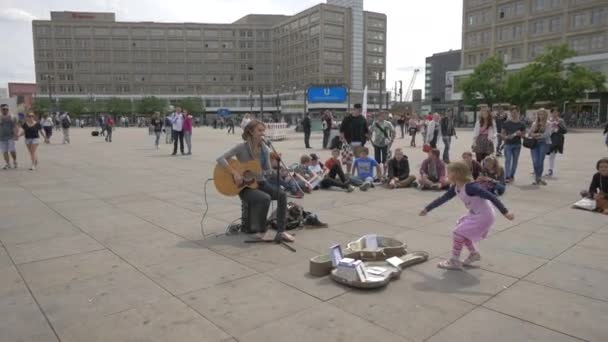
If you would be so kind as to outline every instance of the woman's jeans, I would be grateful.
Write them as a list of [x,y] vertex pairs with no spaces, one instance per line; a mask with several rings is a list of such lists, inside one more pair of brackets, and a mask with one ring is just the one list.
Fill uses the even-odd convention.
[[277,231],[281,232],[285,231],[286,224],[287,202],[286,193],[268,182],[260,182],[258,189],[253,189],[247,188],[241,191],[239,195],[242,201],[246,202],[252,208],[252,212],[255,217],[250,217],[253,231],[260,232],[264,232],[266,229],[266,224],[269,208],[272,200],[277,200]]
[[192,141],[191,143],[192,132],[184,131],[184,137],[185,141],[188,151],[187,153],[190,154],[191,154]]
[[161,135],[161,131],[156,131],[154,132],[155,134],[155,146],[159,146],[160,137]]
[[535,177],[537,180],[542,178],[547,145],[543,139],[543,141],[539,140],[536,145],[531,151],[531,155],[534,169]]
[[514,178],[518,164],[518,161],[521,149],[521,144],[504,144],[505,168],[505,178],[510,179],[514,179]]

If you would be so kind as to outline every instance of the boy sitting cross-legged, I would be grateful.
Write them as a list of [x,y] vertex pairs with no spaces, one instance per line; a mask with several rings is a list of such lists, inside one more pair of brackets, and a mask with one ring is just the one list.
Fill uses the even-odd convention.
[[388,183],[385,184],[389,189],[415,187],[417,186],[416,177],[410,174],[410,170],[408,158],[404,154],[401,148],[397,148],[394,153],[394,157],[388,161],[387,167],[388,171]]
[[371,187],[373,187],[374,173],[374,166],[376,169],[376,174],[378,177],[381,175],[381,171],[380,164],[373,158],[369,158],[369,150],[366,146],[361,149],[360,157],[356,158],[353,165],[353,176],[351,176],[351,184],[359,187],[361,191],[367,191]]

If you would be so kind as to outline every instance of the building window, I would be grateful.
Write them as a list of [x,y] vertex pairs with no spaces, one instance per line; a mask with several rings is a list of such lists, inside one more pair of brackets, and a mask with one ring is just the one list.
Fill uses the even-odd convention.
[[591,15],[591,25],[600,26],[598,25],[603,25],[606,23],[606,19],[608,16],[608,8],[596,8],[592,10]]
[[520,1],[521,2],[512,3],[503,5],[498,8],[498,18],[501,19],[508,19],[515,18],[521,16],[525,14],[525,7],[524,3]]
[[577,29],[582,28],[588,25],[588,13],[579,13],[572,16],[572,21],[571,19],[573,29]]
[[600,50],[605,48],[606,46],[606,36],[604,35],[597,35],[599,36],[595,36],[591,37],[590,41],[590,45],[592,50]]
[[175,28],[173,29],[169,29],[167,32],[169,37],[183,37],[183,31],[184,30]]
[[329,39],[325,39],[325,47],[329,48],[338,49],[342,49],[344,44],[343,40],[339,39],[335,39],[327,38]]
[[341,26],[327,24],[327,25],[324,26],[325,32],[327,34],[342,36],[344,32],[343,27]]
[[105,27],[96,27],[94,30],[94,35],[97,36],[106,36],[110,35],[110,29]]
[[384,33],[382,32],[372,31],[370,31],[369,30],[368,35],[370,39],[379,40],[384,40]]
[[569,42],[571,49],[578,53],[586,52],[589,48],[589,39],[586,37],[577,37],[575,38],[571,38]]
[[315,22],[319,21],[320,17],[320,13],[318,11],[313,13],[310,16],[310,22]]
[[476,65],[477,63],[477,58],[476,54],[471,54],[467,55],[467,65],[472,66]]
[[91,28],[89,27],[75,27],[74,30],[75,35],[78,36],[90,36],[91,34]]
[[385,27],[384,23],[385,24],[383,20],[373,19],[369,19],[368,23],[369,27],[376,28],[383,28]]
[[162,29],[150,29],[150,36],[153,37],[163,37],[164,35],[164,30]]
[[543,34],[545,25],[545,20],[541,19],[542,20],[535,21],[532,25],[531,33],[535,35]]
[[189,37],[199,37],[201,36],[201,32],[202,31],[193,29],[189,29],[187,30],[186,31],[186,36]]
[[310,33],[311,37],[313,35],[318,35],[320,32],[320,27],[319,25],[315,25],[311,27],[310,28]]
[[368,49],[367,48],[368,52],[384,53],[384,46],[379,44],[369,44],[367,45]]
[[551,18],[549,21],[549,31],[552,32],[561,32],[562,30],[562,18],[560,17],[554,17],[556,18]]
[[128,36],[129,34],[129,32],[128,28],[124,27],[121,27],[117,28],[113,28],[112,31],[112,35],[117,36]]

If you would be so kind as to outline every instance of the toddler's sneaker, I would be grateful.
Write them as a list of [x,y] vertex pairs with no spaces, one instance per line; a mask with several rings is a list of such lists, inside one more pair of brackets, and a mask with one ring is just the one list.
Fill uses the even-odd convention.
[[456,259],[448,259],[438,263],[437,267],[438,266],[440,268],[452,270],[462,270],[462,263],[460,260]]
[[463,265],[467,266],[471,266],[472,263],[476,262],[481,260],[481,257],[479,253],[477,252],[473,252],[463,261]]

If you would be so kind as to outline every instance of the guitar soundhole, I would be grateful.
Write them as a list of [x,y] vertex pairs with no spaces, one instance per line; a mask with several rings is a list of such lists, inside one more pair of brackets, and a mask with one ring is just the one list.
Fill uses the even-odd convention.
[[243,177],[243,185],[250,185],[255,182],[255,174],[251,171],[245,171],[243,174],[242,179]]

